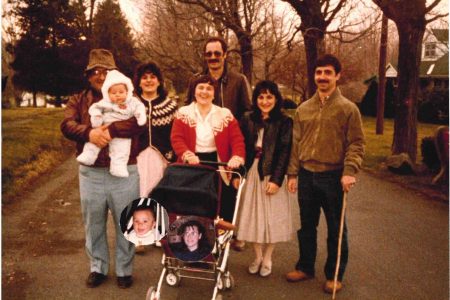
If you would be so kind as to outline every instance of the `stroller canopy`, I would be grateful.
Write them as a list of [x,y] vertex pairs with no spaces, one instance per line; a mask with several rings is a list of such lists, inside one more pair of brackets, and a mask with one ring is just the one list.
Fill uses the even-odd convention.
[[203,217],[214,218],[218,213],[218,209],[220,206],[219,188],[220,184],[219,175],[215,169],[208,166],[180,164],[172,164],[167,167],[161,180],[149,195],[164,207],[168,213],[173,213],[183,215],[194,215]]

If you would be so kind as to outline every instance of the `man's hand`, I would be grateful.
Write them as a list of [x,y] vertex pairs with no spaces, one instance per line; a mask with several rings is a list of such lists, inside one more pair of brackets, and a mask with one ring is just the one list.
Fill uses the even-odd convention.
[[342,187],[344,192],[349,192],[351,188],[355,185],[356,181],[356,179],[354,176],[344,175],[343,177],[342,175],[341,181]]
[[298,185],[297,184],[297,176],[289,175],[288,178],[288,183],[287,181],[288,187],[288,191],[292,193],[295,193],[297,190]]
[[111,140],[111,137],[108,130],[108,125],[104,125],[102,126],[91,130],[89,134],[89,142],[90,142],[101,148],[105,147]]
[[269,195],[273,195],[277,193],[279,189],[279,186],[276,184],[272,182],[268,182],[267,186],[266,187],[266,194]]

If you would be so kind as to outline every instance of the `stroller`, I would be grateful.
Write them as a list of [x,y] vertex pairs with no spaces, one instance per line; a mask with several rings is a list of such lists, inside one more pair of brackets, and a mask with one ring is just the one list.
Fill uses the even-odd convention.
[[[218,292],[234,288],[234,279],[229,270],[227,265],[233,231],[236,220],[242,188],[245,182],[245,168],[235,171],[225,170],[226,163],[202,161],[199,165],[190,165],[176,163],[168,166],[161,180],[151,193],[150,197],[158,202],[168,212],[170,223],[168,233],[161,241],[163,252],[162,262],[163,268],[157,286],[151,286],[148,290],[146,300],[160,300],[163,280],[170,286],[178,286],[183,278],[213,281],[215,284],[211,300],[223,298]],[[212,234],[211,251],[202,259],[194,261],[184,261],[175,253],[170,241],[171,237],[170,232],[176,231],[175,225],[181,218],[209,220],[214,233]],[[236,202],[232,223],[225,222],[218,217],[221,204],[221,196],[222,181],[220,177],[229,174],[240,179],[239,187],[237,191]]]

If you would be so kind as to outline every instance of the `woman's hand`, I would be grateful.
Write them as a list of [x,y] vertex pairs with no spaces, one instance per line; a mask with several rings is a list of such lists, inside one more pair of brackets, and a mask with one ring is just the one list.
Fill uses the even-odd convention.
[[228,168],[233,169],[237,169],[242,165],[242,161],[239,157],[233,156],[229,161],[227,165]]
[[183,155],[183,161],[188,163],[189,164],[199,164],[200,162],[200,161],[199,157],[195,155],[196,154],[190,151],[186,151]]
[[232,186],[237,190],[239,187],[240,182],[240,178],[233,178],[232,181]]
[[279,189],[279,186],[276,184],[272,182],[268,182],[267,186],[266,187],[266,194],[268,195],[272,195],[277,193]]

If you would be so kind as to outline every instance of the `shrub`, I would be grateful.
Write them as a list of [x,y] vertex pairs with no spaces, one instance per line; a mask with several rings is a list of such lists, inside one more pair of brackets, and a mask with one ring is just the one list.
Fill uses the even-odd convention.
[[425,165],[431,170],[438,170],[440,167],[440,163],[438,155],[436,150],[434,141],[434,137],[425,137],[422,139],[421,146],[422,160]]

